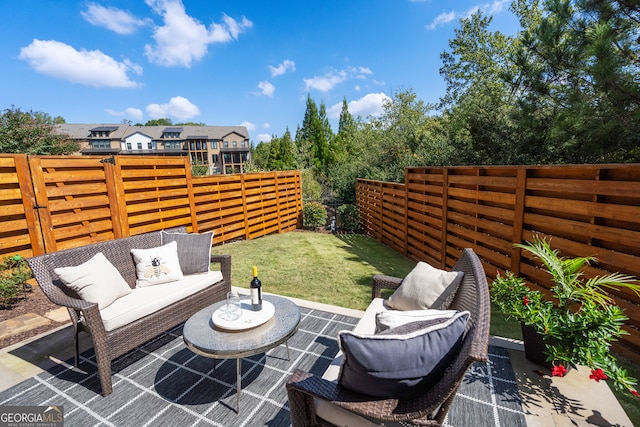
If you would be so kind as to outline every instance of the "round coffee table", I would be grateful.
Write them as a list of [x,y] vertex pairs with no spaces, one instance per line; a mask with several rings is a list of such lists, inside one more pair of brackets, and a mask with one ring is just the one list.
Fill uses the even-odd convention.
[[[188,349],[201,356],[218,359],[236,359],[237,375],[237,410],[239,414],[241,387],[241,358],[262,353],[283,343],[286,344],[288,357],[290,361],[288,344],[287,340],[296,333],[300,320],[300,311],[297,305],[287,299],[271,295],[265,295],[264,300],[271,302],[275,309],[275,315],[267,322],[259,326],[247,330],[231,331],[217,328],[213,323],[212,316],[215,311],[225,305],[227,301],[221,301],[201,310],[188,319],[183,328],[183,339]],[[243,300],[242,306],[243,310],[251,310],[247,300]]]

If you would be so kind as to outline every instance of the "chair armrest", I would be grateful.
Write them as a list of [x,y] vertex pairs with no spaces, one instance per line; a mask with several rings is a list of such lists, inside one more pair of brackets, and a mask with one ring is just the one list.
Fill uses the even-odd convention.
[[382,289],[397,289],[401,284],[403,279],[395,277],[378,274],[373,277],[372,290],[372,298],[380,298]]
[[210,263],[216,263],[220,264],[220,271],[222,272],[224,280],[231,284],[231,255],[216,255],[212,254],[210,258]]

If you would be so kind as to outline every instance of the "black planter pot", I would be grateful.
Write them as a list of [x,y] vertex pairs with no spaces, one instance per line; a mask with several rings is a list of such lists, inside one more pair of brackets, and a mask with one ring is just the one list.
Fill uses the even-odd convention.
[[546,368],[551,369],[554,365],[550,362],[546,361],[546,356],[545,352],[546,348],[544,341],[543,336],[536,331],[534,327],[521,323],[522,334],[524,343],[525,353],[526,359],[530,361]]

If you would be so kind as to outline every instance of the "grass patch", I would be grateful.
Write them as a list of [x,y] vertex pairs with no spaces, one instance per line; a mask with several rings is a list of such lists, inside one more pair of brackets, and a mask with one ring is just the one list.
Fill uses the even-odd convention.
[[338,235],[307,232],[292,232],[283,234],[269,235],[253,240],[237,242],[214,247],[212,252],[216,254],[230,254],[232,258],[232,285],[248,289],[251,278],[251,266],[256,265],[265,292],[350,308],[364,310],[371,301],[371,284],[373,275],[380,273],[403,278],[415,266],[415,262],[410,260],[388,247],[367,236],[359,235]]

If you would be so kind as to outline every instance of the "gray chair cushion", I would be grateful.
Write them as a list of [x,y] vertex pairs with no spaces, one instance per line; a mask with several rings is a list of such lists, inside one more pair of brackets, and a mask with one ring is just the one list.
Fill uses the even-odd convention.
[[367,395],[385,398],[405,398],[413,396],[437,382],[456,355],[462,340],[470,313],[464,310],[449,318],[439,318],[409,323],[376,335],[358,335],[345,331],[339,333],[339,341],[344,357],[338,380],[341,385],[350,390]]
[[175,233],[162,231],[161,236],[162,244],[164,244],[175,241],[177,244],[178,257],[180,266],[184,274],[190,274],[201,273],[210,271],[210,262],[213,232],[208,232],[200,234],[194,233]]

